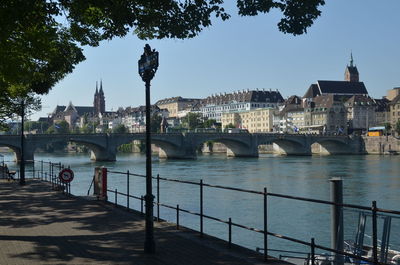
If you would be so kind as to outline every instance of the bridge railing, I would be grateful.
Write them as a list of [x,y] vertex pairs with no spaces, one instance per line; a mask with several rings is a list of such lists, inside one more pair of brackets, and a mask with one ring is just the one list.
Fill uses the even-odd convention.
[[[329,201],[281,194],[277,193],[268,192],[266,186],[262,191],[258,191],[212,184],[206,183],[201,180],[198,182],[161,177],[158,175],[152,178],[156,183],[155,187],[156,201],[155,199],[156,212],[155,216],[156,220],[161,220],[160,211],[160,207],[168,208],[176,212],[176,229],[180,229],[180,215],[183,213],[199,217],[199,232],[202,237],[204,234],[204,219],[211,220],[222,224],[226,224],[228,233],[227,239],[228,247],[232,247],[232,227],[236,227],[257,233],[263,235],[263,248],[257,248],[257,250],[264,250],[264,259],[267,260],[268,256],[268,251],[288,252],[296,254],[298,252],[272,249],[268,245],[268,237],[270,236],[306,246],[310,248],[310,253],[303,253],[308,255],[308,263],[313,265],[319,260],[315,250],[318,249],[335,253],[344,257],[351,258],[355,260],[382,265],[390,263],[379,261],[377,252],[378,248],[377,241],[377,223],[378,213],[382,213],[396,215],[400,216],[400,211],[385,209],[377,207],[376,201],[372,202],[370,207],[351,204],[341,204]],[[316,244],[313,237],[308,242],[285,235],[273,232],[268,229],[268,197],[273,197],[291,200],[301,201],[353,209],[369,212],[372,217],[373,259],[364,257],[358,254],[351,253],[334,249],[321,245]],[[223,219],[204,214],[204,188],[226,190],[250,194],[261,197],[263,201],[263,228],[257,228],[238,223],[232,221],[233,218]],[[194,211],[191,209],[184,209],[179,204],[175,205],[166,204],[160,201],[160,186],[162,181],[197,186],[199,190],[199,211]],[[145,178],[145,175],[132,173],[129,171],[124,172],[111,170],[107,170],[108,173],[126,177],[126,185],[127,189],[126,193],[113,189],[106,190],[114,195],[108,197],[110,202],[118,206],[118,196],[124,196],[126,199],[126,205],[121,205],[127,209],[131,209],[129,203],[129,198],[140,200],[140,212],[143,213],[144,197],[135,195],[130,193],[129,186],[130,178],[133,177]]]

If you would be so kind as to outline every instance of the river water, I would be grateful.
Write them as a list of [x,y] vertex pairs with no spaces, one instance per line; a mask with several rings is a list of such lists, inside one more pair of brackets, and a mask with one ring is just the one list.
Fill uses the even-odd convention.
[[[228,158],[222,154],[200,155],[197,160],[160,160],[154,155],[153,160],[153,174],[162,177],[199,182],[201,178],[206,183],[262,191],[265,186],[269,192],[326,200],[330,200],[329,179],[333,177],[343,177],[344,202],[366,206],[371,206],[371,201],[376,200],[379,208],[400,210],[400,156],[279,156],[266,154],[256,158]],[[309,242],[313,236],[317,244],[330,247],[330,206],[280,198],[268,197],[268,231],[292,237]],[[226,220],[231,217],[233,222],[263,230],[263,196],[205,187],[204,192],[204,214]],[[76,174],[71,186],[73,195],[86,195],[96,166],[105,166],[111,170],[141,174],[145,174],[145,156],[140,154],[119,154],[116,162],[90,162],[88,154],[57,154],[35,153],[35,160],[60,162],[71,167]],[[199,186],[166,182],[161,182],[160,189],[161,202],[173,206],[179,205],[181,209],[199,212]],[[250,248],[263,247],[263,238],[261,234],[233,227],[233,242]],[[358,220],[358,213],[345,209],[344,214],[345,239],[354,239]],[[204,225],[204,232],[228,240],[228,225],[205,220]],[[269,248],[310,252],[308,248],[280,239],[269,237]],[[126,193],[126,175],[109,174],[109,189]],[[393,249],[400,250],[400,219],[393,219],[390,242]],[[140,196],[145,194],[144,178],[130,177],[130,194]],[[199,229],[199,217],[181,213],[180,224],[189,228]],[[176,222],[176,212],[169,209],[161,208],[160,217],[172,222]],[[369,243],[371,232],[371,220],[368,218],[365,242]],[[130,208],[140,209],[140,201],[130,199]],[[382,220],[378,219],[378,240],[381,236]],[[118,203],[126,206],[126,199],[119,195]],[[12,160],[12,153],[3,153],[5,160]],[[17,167],[16,163],[8,162],[10,168]],[[112,202],[115,196],[110,192],[109,197]]]

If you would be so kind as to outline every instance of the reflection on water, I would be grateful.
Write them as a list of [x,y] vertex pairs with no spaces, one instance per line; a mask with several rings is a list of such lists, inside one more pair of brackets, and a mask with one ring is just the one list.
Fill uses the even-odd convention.
[[[329,200],[329,178],[334,177],[342,177],[344,181],[344,202],[369,206],[374,199],[378,202],[378,207],[399,210],[400,168],[400,156],[310,156],[288,157],[269,155],[262,155],[258,158],[228,158],[224,155],[200,155],[197,160],[163,160],[153,157],[153,173],[164,177],[196,181],[202,180],[207,183],[262,191],[265,186],[270,192]],[[316,243],[330,246],[330,206],[270,197],[268,201],[268,222],[270,231],[309,241],[311,237],[316,237]],[[234,222],[261,229],[263,228],[263,197],[255,195],[205,188],[204,193],[204,213],[225,220],[231,217]],[[88,154],[52,154],[36,153],[36,160],[55,161],[71,166],[75,173],[75,178],[72,184],[72,193],[85,196],[93,175],[95,166],[105,166],[111,169],[145,174],[145,156],[138,154],[127,154],[119,155],[116,162],[90,162]],[[174,206],[178,204],[184,209],[199,211],[199,191],[198,186],[162,182],[160,189],[161,201]],[[233,228],[233,241],[251,248],[262,247],[262,235],[238,228]],[[345,227],[346,239],[353,239],[358,219],[358,213],[345,211]],[[228,226],[205,220],[205,232],[227,239]],[[126,176],[109,174],[109,188],[126,192]],[[270,238],[270,248],[298,250],[307,250],[301,246],[291,244],[286,241]],[[129,190],[137,196],[144,195],[144,179],[132,177]],[[400,245],[400,220],[393,220],[392,225],[391,243]],[[182,214],[180,224],[197,229],[199,225],[198,217]],[[176,213],[170,210],[161,208],[161,217],[174,222]],[[139,202],[132,200],[130,205],[140,210]],[[12,154],[5,154],[7,160],[12,160]],[[118,203],[125,204],[124,198],[119,198]],[[9,163],[10,168],[16,167],[14,163]]]

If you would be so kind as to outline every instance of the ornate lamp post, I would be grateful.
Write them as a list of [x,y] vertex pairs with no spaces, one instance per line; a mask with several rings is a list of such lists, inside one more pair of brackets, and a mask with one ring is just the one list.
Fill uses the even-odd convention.
[[145,83],[146,113],[146,185],[145,206],[146,210],[145,231],[145,238],[144,249],[145,253],[154,253],[155,251],[154,231],[153,220],[153,205],[154,197],[152,193],[152,179],[151,156],[151,132],[150,109],[150,82],[154,76],[157,70],[158,66],[158,53],[153,49],[152,51],[150,45],[146,44],[144,48],[144,52],[138,62],[139,69],[139,74]]

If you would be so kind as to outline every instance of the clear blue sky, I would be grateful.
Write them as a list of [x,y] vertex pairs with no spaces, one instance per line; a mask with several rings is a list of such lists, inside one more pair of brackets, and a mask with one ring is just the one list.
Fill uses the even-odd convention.
[[[106,110],[115,110],[120,106],[126,107],[144,105],[144,85],[137,72],[137,62],[143,51],[143,46],[147,43],[160,52],[160,66],[152,82],[151,97],[152,103],[160,99],[176,96],[195,98],[203,98],[215,93],[231,92],[244,89],[269,88],[279,90],[284,97],[296,94],[302,97],[309,85],[319,80],[343,80],[345,67],[348,64],[351,50],[360,74],[360,80],[364,82],[371,96],[378,98],[386,95],[386,91],[400,85],[400,0],[326,0],[326,4],[322,9],[322,14],[304,36],[293,36],[279,32],[276,25],[281,15],[277,12],[244,19],[231,12],[232,16],[230,20],[224,22],[214,19],[214,25],[204,30],[198,37],[188,40],[162,40],[142,41],[131,35],[124,38],[101,43],[100,47],[92,48],[85,48],[86,61],[78,65],[74,71],[52,89],[49,94],[42,97],[43,110],[33,115],[32,120],[46,115],[54,109],[56,105],[66,105],[70,101],[77,106],[92,106],[96,82],[102,79],[106,100]],[[236,11],[233,0],[226,0],[227,9]]]

